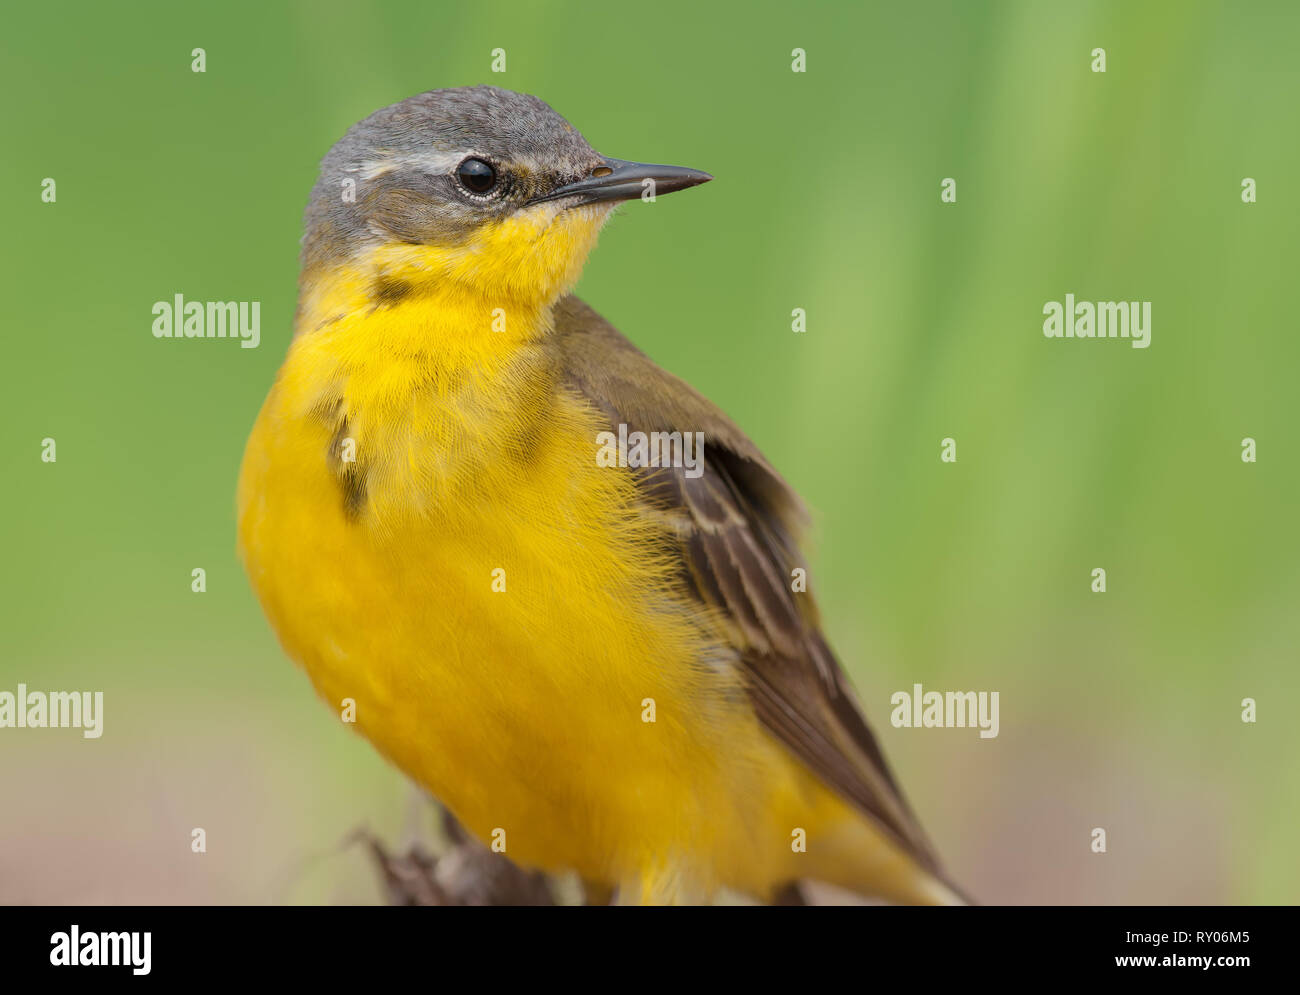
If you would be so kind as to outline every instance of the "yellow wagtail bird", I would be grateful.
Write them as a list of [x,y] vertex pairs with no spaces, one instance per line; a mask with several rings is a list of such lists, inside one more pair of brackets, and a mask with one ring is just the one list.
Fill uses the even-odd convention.
[[[650,189],[661,195],[710,181],[702,171],[604,158],[541,99],[484,86],[427,92],[378,111],[352,128],[326,155],[306,213],[295,338],[248,441],[239,484],[239,544],[254,588],[284,646],[334,708],[352,698],[357,726],[388,759],[442,801],[478,838],[504,840],[507,855],[528,868],[577,871],[595,892],[644,903],[707,901],[723,886],[768,901],[797,879],[815,879],[898,902],[960,902],[906,803],[822,634],[813,598],[790,579],[804,563],[795,541],[804,514],[799,499],[742,431],[702,395],[658,367],[581,301],[568,294],[613,207]],[[601,457],[601,449],[643,433],[678,455],[702,432],[703,460]]]

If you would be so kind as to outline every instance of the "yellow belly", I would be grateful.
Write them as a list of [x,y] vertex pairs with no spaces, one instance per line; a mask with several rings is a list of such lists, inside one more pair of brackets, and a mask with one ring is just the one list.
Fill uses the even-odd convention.
[[595,417],[571,397],[551,411],[523,458],[466,456],[469,473],[441,460],[439,472],[404,474],[400,458],[371,486],[363,513],[349,516],[325,457],[331,443],[328,427],[306,414],[291,377],[281,376],[250,437],[240,481],[240,546],[254,586],[289,655],[299,662],[336,713],[348,697],[356,702],[356,727],[398,766],[442,801],[481,839],[503,834],[508,856],[525,865],[577,871],[589,880],[639,889],[644,898],[705,897],[721,883],[759,894],[806,870],[791,847],[792,831],[845,819],[844,808],[758,726],[714,625],[678,591],[663,531],[632,511],[633,483],[624,470],[595,466]]

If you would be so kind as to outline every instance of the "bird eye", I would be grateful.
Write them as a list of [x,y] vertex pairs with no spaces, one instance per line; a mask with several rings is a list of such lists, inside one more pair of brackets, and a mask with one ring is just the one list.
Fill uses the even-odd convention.
[[463,161],[457,168],[456,174],[460,182],[466,190],[475,195],[483,195],[488,193],[497,185],[497,172],[492,165],[480,159],[471,157]]

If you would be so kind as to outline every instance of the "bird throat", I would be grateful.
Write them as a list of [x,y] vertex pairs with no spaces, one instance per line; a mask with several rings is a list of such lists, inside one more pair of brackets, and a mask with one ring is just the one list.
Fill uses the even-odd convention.
[[483,474],[530,459],[528,447],[552,413],[559,376],[546,340],[553,326],[553,302],[541,294],[483,292],[451,278],[416,246],[401,252],[386,252],[366,265],[353,265],[320,274],[303,274],[296,335],[278,385],[291,416],[315,421],[325,443],[322,455],[337,483],[345,512],[352,518],[423,510],[430,496],[472,489]]

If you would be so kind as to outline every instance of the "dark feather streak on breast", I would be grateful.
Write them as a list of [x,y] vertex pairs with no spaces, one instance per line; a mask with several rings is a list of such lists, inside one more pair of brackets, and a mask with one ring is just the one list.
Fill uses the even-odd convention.
[[345,460],[344,445],[351,437],[351,424],[343,408],[342,399],[334,398],[319,404],[314,412],[327,427],[333,430],[325,455],[327,463],[340,488],[343,512],[348,521],[355,521],[364,509],[367,501],[366,470],[359,446],[354,438],[354,459]]
[[414,288],[410,282],[403,280],[385,276],[381,276],[374,283],[371,289],[371,300],[375,309],[382,307],[393,307],[411,295]]

